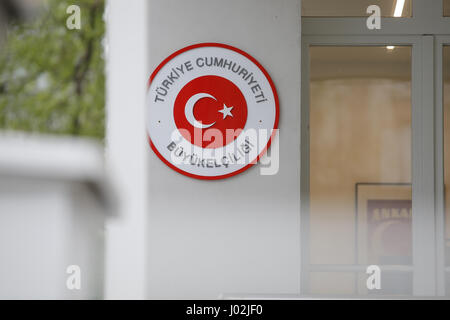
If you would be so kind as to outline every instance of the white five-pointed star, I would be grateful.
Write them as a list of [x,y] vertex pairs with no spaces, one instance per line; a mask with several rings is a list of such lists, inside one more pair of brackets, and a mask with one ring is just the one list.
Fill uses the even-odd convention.
[[227,107],[224,103],[223,107],[225,107],[217,112],[219,112],[223,114],[223,119],[224,119],[228,116],[234,117],[233,116],[231,112],[231,110],[235,107]]

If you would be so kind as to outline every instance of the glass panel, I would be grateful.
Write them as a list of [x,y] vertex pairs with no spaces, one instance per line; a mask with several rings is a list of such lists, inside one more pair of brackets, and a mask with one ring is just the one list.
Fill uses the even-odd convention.
[[306,17],[363,17],[368,16],[367,9],[371,5],[379,5],[383,17],[412,17],[412,0],[329,0],[302,0],[302,15]]
[[[371,264],[394,267],[394,272],[384,273],[386,285],[375,294],[412,294],[411,264],[412,260],[411,147],[411,46],[397,47],[390,50],[383,46],[361,47],[343,47],[319,46],[310,48],[311,63],[310,102],[310,258],[312,271],[321,266],[342,271],[354,270],[356,264],[363,268]],[[338,287],[342,288],[342,294],[374,294],[360,288],[358,277],[339,277],[339,286],[331,288],[329,293],[334,294]],[[323,293],[329,288],[326,279],[311,274],[310,293]]]
[[[380,284],[381,290],[368,290],[366,283],[367,281],[367,274],[365,270],[361,271],[348,272],[342,271],[316,271],[312,270],[310,274],[310,286],[315,289],[313,296],[322,297],[333,297],[338,296],[342,297],[349,296],[360,295],[383,295],[383,291],[388,291],[390,295],[399,295],[410,294],[412,291],[412,277],[413,275],[410,268],[409,269],[405,267],[404,270],[383,270]],[[406,286],[397,286],[398,282],[403,282],[407,284]]]
[[450,0],[443,0],[443,8],[444,16],[449,17],[450,15]]
[[355,283],[357,275],[356,273],[348,272],[318,272],[312,271],[310,274],[310,287],[315,289],[312,295],[324,297],[343,296],[348,296],[353,295],[355,288]]
[[450,295],[450,147],[449,143],[450,139],[450,46],[444,46],[443,53],[443,71],[444,83],[443,87],[444,105],[444,171],[444,185],[445,217],[445,236],[446,266],[447,274],[446,288],[447,294]]

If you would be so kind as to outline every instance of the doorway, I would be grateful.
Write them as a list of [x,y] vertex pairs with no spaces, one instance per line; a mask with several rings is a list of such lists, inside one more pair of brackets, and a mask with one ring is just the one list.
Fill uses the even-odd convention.
[[[447,65],[450,19],[445,17],[445,1],[404,1],[404,9],[399,17],[395,15],[396,1],[379,1],[382,8],[390,6],[393,15],[384,10],[381,30],[374,31],[366,28],[366,18],[354,12],[340,14],[347,17],[330,17],[330,12],[321,17],[304,16],[302,24],[302,145],[301,145],[301,202],[302,270],[301,271],[301,294],[312,296],[344,296],[384,297],[444,295],[450,291],[446,275],[449,275],[450,210],[446,209],[445,200],[449,196],[444,187],[445,172],[450,171],[449,156],[443,139],[450,135],[450,121],[445,121],[450,93],[448,93],[449,65]],[[381,269],[381,288],[372,290],[366,286],[368,265],[375,265]],[[322,16],[317,13],[321,1],[315,1],[315,16]],[[309,4],[304,0],[303,9]],[[430,16],[435,16],[430,24]]]

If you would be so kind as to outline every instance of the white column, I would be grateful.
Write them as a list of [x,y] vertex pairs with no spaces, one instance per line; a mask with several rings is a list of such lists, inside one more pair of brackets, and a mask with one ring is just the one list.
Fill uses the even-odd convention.
[[106,138],[107,148],[106,154],[107,163],[117,195],[118,217],[109,222],[106,228],[106,287],[105,298],[110,299],[145,299],[145,271],[146,238],[145,233],[146,225],[147,203],[148,155],[145,125],[145,95],[146,91],[148,54],[147,47],[147,1],[143,0],[124,1],[120,0],[108,0],[107,13],[107,130]]

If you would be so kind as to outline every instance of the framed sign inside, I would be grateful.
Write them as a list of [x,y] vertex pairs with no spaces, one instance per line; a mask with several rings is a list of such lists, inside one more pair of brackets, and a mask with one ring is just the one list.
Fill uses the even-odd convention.
[[359,265],[378,265],[383,270],[383,266],[387,266],[389,270],[382,271],[381,284],[381,290],[368,292],[366,284],[367,277],[365,273],[360,275],[358,281],[358,289],[360,293],[397,295],[398,294],[410,294],[412,289],[412,201],[411,184],[403,183],[357,183],[355,195],[357,259]]

